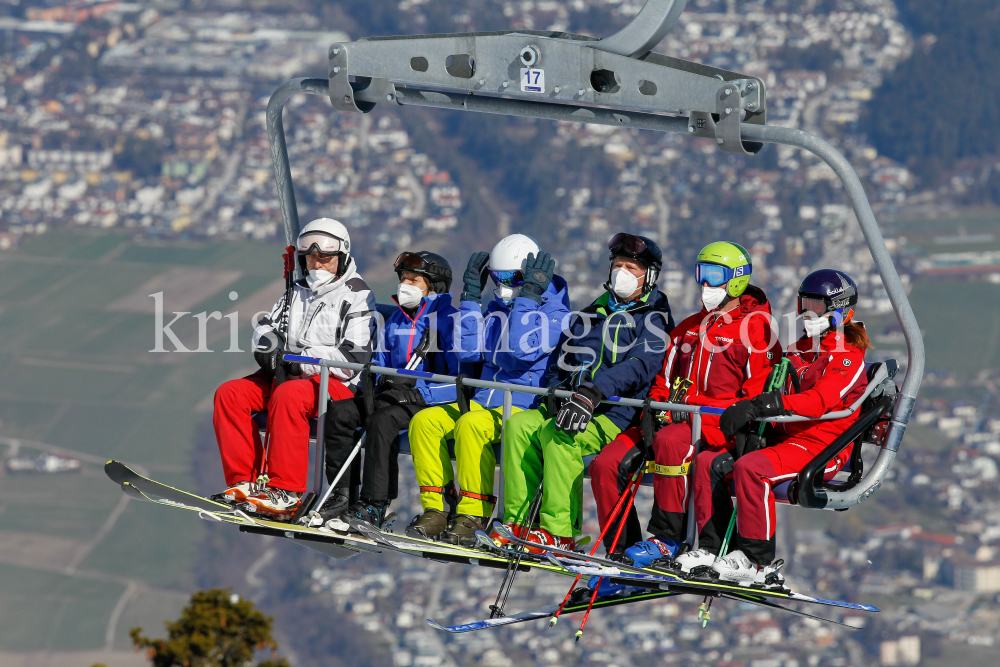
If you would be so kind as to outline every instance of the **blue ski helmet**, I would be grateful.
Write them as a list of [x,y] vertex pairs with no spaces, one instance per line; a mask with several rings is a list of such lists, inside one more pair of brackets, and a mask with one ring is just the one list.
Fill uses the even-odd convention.
[[833,323],[836,327],[850,320],[854,315],[853,307],[858,303],[858,289],[854,280],[847,273],[834,269],[819,269],[806,276],[799,287],[798,294],[798,314],[809,311],[820,317],[833,312]]

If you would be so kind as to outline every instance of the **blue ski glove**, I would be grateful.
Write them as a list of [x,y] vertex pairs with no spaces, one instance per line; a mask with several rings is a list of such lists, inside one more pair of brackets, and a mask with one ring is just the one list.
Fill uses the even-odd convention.
[[589,382],[581,385],[573,396],[565,402],[556,416],[555,422],[557,428],[572,437],[585,431],[591,420],[594,411],[603,398],[603,394],[599,388]]
[[460,299],[463,301],[470,301],[481,302],[482,294],[488,279],[489,273],[488,265],[489,261],[489,252],[476,252],[470,258],[464,277],[464,289]]
[[541,252],[536,256],[529,252],[523,272],[524,280],[520,295],[533,300],[540,305],[542,296],[553,278],[555,263],[551,258],[549,253]]

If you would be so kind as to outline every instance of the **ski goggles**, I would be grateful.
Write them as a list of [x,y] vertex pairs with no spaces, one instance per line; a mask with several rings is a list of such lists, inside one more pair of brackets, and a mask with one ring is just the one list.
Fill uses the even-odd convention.
[[509,271],[491,271],[490,273],[494,281],[498,285],[504,285],[510,287],[514,287],[522,285],[524,281],[522,270],[511,270]]
[[712,287],[719,287],[726,284],[729,280],[738,277],[751,275],[751,265],[745,265],[734,268],[731,268],[716,264],[701,262],[696,264],[695,271],[696,282],[700,285],[706,283]]
[[608,247],[611,252],[616,254],[619,253],[630,256],[637,257],[646,252],[647,248],[647,244],[642,238],[626,233],[616,233],[609,242]]
[[798,313],[801,314],[807,312],[811,312],[817,315],[824,315],[827,311],[827,302],[821,298],[805,296],[798,296]]
[[407,271],[426,274],[439,275],[449,279],[453,276],[451,270],[429,263],[422,257],[415,253],[407,251],[400,254],[396,259],[394,265],[394,271],[398,274]]
[[311,232],[300,236],[297,240],[296,247],[297,252],[301,254],[308,254],[317,253],[321,255],[332,255],[340,252],[344,244],[341,239],[322,232]]

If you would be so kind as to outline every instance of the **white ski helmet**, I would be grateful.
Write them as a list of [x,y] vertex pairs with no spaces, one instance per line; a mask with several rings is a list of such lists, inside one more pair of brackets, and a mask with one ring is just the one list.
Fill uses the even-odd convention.
[[491,251],[489,261],[490,270],[496,272],[522,271],[529,253],[539,254],[539,246],[533,238],[522,234],[512,234],[499,241]]
[[308,274],[305,256],[313,252],[318,252],[324,254],[334,254],[339,257],[336,276],[341,277],[347,269],[351,261],[351,244],[349,232],[343,224],[331,218],[319,218],[310,222],[301,229],[296,242],[296,249],[301,270],[303,275]]

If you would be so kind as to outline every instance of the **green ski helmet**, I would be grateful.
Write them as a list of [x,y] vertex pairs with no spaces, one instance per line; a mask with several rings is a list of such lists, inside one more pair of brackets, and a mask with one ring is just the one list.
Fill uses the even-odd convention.
[[752,265],[749,253],[744,247],[738,244],[729,242],[714,242],[702,249],[697,258],[696,269],[696,279],[699,285],[706,281],[711,287],[718,287],[728,283],[727,292],[730,297],[736,298],[742,295],[748,286],[752,272]]

